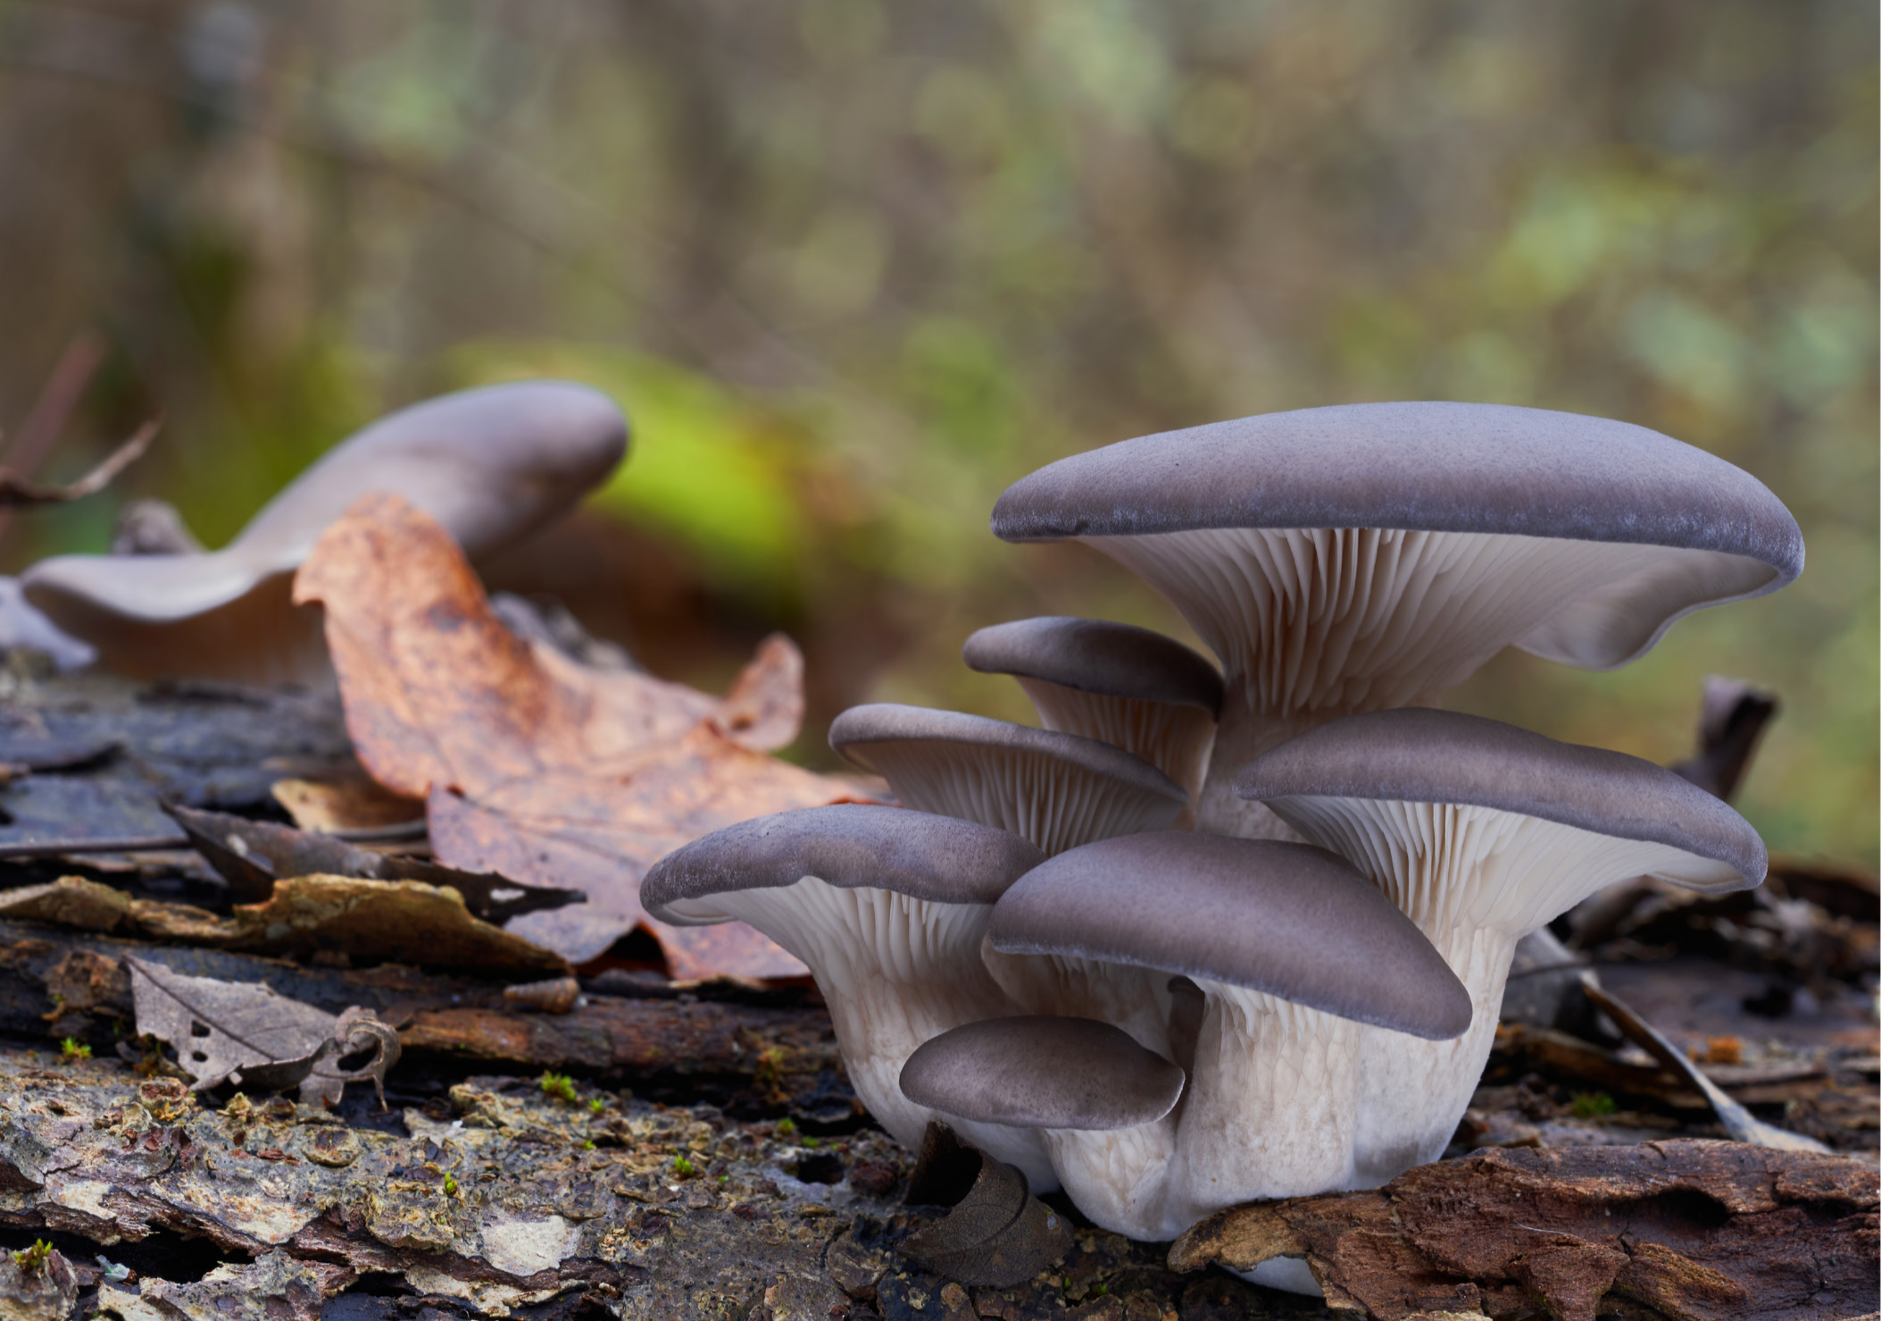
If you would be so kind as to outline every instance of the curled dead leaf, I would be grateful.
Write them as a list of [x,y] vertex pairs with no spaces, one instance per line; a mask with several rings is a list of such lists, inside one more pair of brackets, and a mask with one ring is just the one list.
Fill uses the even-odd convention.
[[[961,1142],[946,1125],[933,1122],[928,1128],[907,1200],[952,1205],[947,1216],[910,1234],[901,1245],[901,1252],[920,1268],[966,1285],[1006,1287],[1027,1281],[1062,1257],[1073,1244],[1073,1229],[1068,1220],[1031,1195],[1021,1171]],[[975,1170],[966,1187],[963,1180]]]
[[194,846],[230,885],[237,898],[247,902],[267,901],[278,878],[322,874],[378,880],[413,880],[458,891],[470,911],[483,920],[500,923],[520,914],[582,901],[581,892],[549,887],[521,885],[493,873],[468,873],[419,859],[377,853],[338,839],[227,814],[173,806],[166,809]]

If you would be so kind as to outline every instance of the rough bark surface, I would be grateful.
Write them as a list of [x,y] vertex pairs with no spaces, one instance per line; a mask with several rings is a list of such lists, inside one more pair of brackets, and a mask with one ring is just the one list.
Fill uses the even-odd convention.
[[1880,1298],[1879,1169],[1844,1157],[1769,1150],[1730,1142],[1682,1140],[1621,1147],[1493,1150],[1412,1170],[1379,1190],[1240,1207],[1202,1222],[1175,1244],[1169,1262],[1179,1270],[1218,1264],[1243,1271],[1278,1255],[1304,1257],[1333,1307],[1388,1321],[1434,1313],[1499,1316],[1533,1308],[1564,1321],[1590,1321],[1600,1314],[1693,1321],[1846,1318],[1873,1313]]

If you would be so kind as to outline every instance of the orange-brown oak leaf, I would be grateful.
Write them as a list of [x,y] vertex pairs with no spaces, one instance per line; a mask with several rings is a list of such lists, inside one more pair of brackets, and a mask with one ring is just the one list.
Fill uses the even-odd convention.
[[642,673],[592,670],[510,632],[490,610],[482,587],[457,545],[437,522],[397,496],[367,495],[325,533],[295,579],[294,600],[323,605],[327,639],[359,760],[391,792],[425,800],[434,853],[448,867],[500,873],[518,882],[573,887],[589,895],[586,906],[514,918],[517,930],[583,962],[640,922],[657,937],[677,978],[796,975],[805,970],[786,953],[743,924],[682,929],[651,922],[638,904],[639,879],[655,860],[698,836],[756,815],[861,798],[857,785],[792,767],[757,749],[782,746],[796,734],[802,707],[799,652],[785,637],[769,638],[725,701]]

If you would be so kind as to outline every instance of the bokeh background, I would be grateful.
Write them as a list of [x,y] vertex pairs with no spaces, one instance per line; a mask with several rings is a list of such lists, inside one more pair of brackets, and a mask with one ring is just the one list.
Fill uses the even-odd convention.
[[1739,802],[1776,850],[1875,865],[1878,857],[1878,16],[1868,0],[1174,0],[529,0],[68,0],[0,0],[0,424],[16,429],[68,345],[97,344],[105,365],[42,477],[73,477],[154,411],[167,419],[156,450],[101,498],[12,520],[0,538],[0,570],[55,551],[105,548],[118,506],[139,495],[171,499],[203,540],[218,545],[322,449],[387,408],[452,387],[539,373],[579,378],[616,394],[638,428],[633,459],[578,519],[496,566],[493,585],[556,596],[659,673],[717,687],[769,629],[786,629],[807,651],[811,712],[797,757],[824,764],[824,723],[851,702],[889,698],[1029,718],[1009,681],[965,672],[957,648],[975,626],[1034,613],[1094,614],[1187,633],[1164,602],[1082,547],[1006,547],[987,533],[988,508],[1007,483],[1053,458],[1137,434],[1262,411],[1362,400],[1448,397],[1616,416],[1666,431],[1748,468],[1784,497],[1806,530],[1808,570],[1787,592],[1685,619],[1645,661],[1595,676],[1508,654],[1448,704],[1668,762],[1690,750],[1700,677],[1723,672],[1774,687],[1784,705]]

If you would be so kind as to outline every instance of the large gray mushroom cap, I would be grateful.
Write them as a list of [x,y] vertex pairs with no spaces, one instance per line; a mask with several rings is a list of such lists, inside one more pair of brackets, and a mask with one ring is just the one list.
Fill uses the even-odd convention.
[[1195,979],[1247,988],[1353,1020],[1437,1040],[1455,1037],[1468,1028],[1473,1011],[1466,990],[1422,932],[1367,880],[1336,855],[1311,846],[1196,833],[1170,832],[1119,837],[1087,845],[1052,858],[1011,886],[993,910],[989,935],[995,949],[1007,953],[1058,955],[1142,966]]
[[1217,716],[1224,684],[1216,667],[1192,649],[1152,630],[1107,621],[1051,616],[1020,620],[979,629],[967,639],[962,650],[965,663],[973,670],[1039,680],[1095,694],[1194,707]]
[[974,820],[1024,836],[1051,853],[1099,837],[1167,827],[1188,804],[1188,793],[1155,766],[1116,747],[1088,738],[963,713],[893,704],[867,704],[842,712],[829,727],[830,746],[854,764],[885,777],[902,802],[922,810]]
[[809,875],[841,889],[881,888],[931,902],[954,904],[992,904],[1018,878],[1044,860],[1043,851],[1015,835],[974,822],[902,808],[867,805],[835,805],[794,810],[744,821],[695,840],[656,862],[641,882],[641,902],[648,912],[666,922],[701,921],[674,913],[671,905],[738,891],[788,887]]
[[1800,574],[1803,555],[1801,532],[1783,504],[1755,478],[1713,455],[1643,427],[1585,415],[1491,404],[1409,402],[1333,406],[1261,415],[1132,439],[1060,460],[1020,480],[999,499],[991,520],[997,536],[1010,541],[1145,534],[1205,528],[1379,528],[1496,533],[1705,549],[1743,556],[1769,567],[1759,575],[1761,591],[1779,586]]
[[1643,427],[1583,415],[1499,405],[1413,402],[1334,406],[1257,416],[1132,439],[1060,460],[1014,483],[995,504],[991,527],[1003,539],[1118,538],[1211,529],[1368,529],[1509,535],[1691,551],[1555,606],[1561,622],[1512,640],[1538,655],[1594,668],[1622,664],[1650,647],[1676,617],[1703,605],[1760,595],[1794,580],[1804,563],[1801,532],[1783,504],[1754,477],[1708,453]]
[[913,1102],[954,1116],[1007,1126],[1110,1131],[1152,1122],[1172,1111],[1186,1082],[1183,1069],[1141,1046],[1119,1028],[1092,1019],[1045,1016],[1020,1016],[970,1023],[932,1038],[911,1055],[900,1076],[901,1090]]
[[1349,799],[1476,806],[1549,821],[1614,838],[1660,844],[1724,864],[1742,879],[1741,889],[1759,885],[1767,872],[1767,854],[1758,833],[1728,804],[1665,768],[1619,752],[1564,743],[1502,723],[1459,713],[1410,708],[1343,717],[1283,743],[1249,762],[1233,781],[1240,797],[1265,801],[1292,799]]

